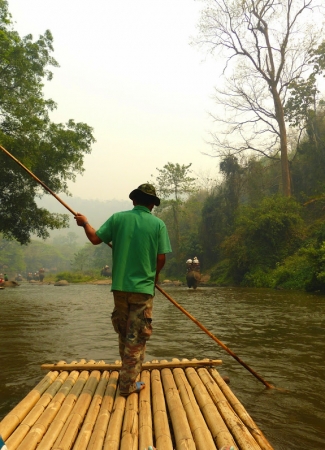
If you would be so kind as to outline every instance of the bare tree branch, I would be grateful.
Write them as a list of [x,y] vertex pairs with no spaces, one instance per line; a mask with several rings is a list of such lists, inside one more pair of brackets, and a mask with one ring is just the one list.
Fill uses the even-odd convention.
[[202,12],[199,27],[200,31],[197,44],[205,47],[211,54],[224,57],[223,86],[216,88],[215,100],[218,107],[222,107],[222,112],[212,116],[222,131],[213,134],[212,148],[219,154],[232,152],[236,154],[247,151],[274,158],[277,153],[281,159],[283,191],[285,195],[291,195],[288,154],[287,131],[284,108],[291,84],[308,75],[311,70],[311,53],[319,44],[322,37],[322,25],[317,26],[313,16],[318,7],[315,0],[205,0],[206,7]]

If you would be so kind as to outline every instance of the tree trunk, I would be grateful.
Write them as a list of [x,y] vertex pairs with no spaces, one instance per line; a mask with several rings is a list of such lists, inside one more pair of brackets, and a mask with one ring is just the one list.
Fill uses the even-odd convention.
[[288,158],[287,135],[286,127],[285,123],[283,106],[278,92],[276,88],[272,86],[272,93],[275,107],[275,111],[276,119],[278,123],[279,127],[280,139],[281,163],[282,179],[282,187],[283,195],[287,197],[291,197],[291,182],[289,164]]

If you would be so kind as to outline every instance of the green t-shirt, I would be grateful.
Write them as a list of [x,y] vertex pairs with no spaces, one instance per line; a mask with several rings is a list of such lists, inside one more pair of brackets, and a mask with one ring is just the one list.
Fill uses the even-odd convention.
[[168,233],[165,225],[162,220],[151,214],[150,210],[144,206],[137,205],[131,210],[113,214],[96,232],[97,236],[105,243],[112,242],[113,259],[112,278],[112,290],[117,290],[129,292],[146,293],[154,296],[157,255],[171,253],[171,248]]

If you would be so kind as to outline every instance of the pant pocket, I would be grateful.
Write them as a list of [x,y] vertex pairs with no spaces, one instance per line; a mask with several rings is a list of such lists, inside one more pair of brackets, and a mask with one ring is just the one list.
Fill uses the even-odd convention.
[[150,337],[152,333],[153,328],[152,327],[152,308],[148,308],[143,311],[142,324],[140,334],[145,340],[148,340]]
[[125,336],[126,332],[127,321],[127,317],[122,314],[117,310],[114,309],[111,316],[111,319],[115,332],[123,336]]

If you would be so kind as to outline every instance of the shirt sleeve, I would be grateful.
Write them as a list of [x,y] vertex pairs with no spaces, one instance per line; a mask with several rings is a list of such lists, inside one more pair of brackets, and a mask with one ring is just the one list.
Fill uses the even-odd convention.
[[96,232],[96,234],[103,242],[108,243],[112,241],[112,225],[114,220],[114,216],[113,214]]
[[160,230],[159,236],[158,249],[158,254],[162,254],[171,253],[172,251],[169,237],[167,229],[165,225],[166,224],[163,224]]

